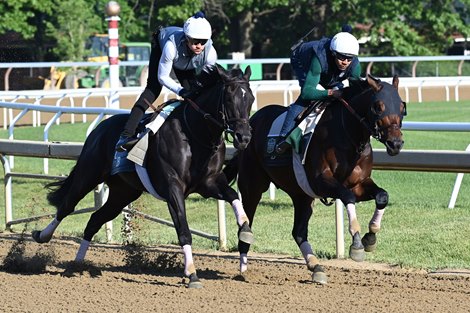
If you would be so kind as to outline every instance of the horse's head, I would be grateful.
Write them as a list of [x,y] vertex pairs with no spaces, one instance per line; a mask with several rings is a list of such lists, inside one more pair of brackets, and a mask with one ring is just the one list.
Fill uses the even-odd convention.
[[398,91],[398,76],[395,75],[391,84],[383,82],[368,75],[367,82],[374,92],[372,96],[372,101],[367,118],[370,124],[373,136],[385,145],[388,154],[392,156],[397,155],[403,147],[404,142],[402,138],[402,134],[401,129],[403,117],[406,115],[406,103],[401,100]]
[[248,65],[244,73],[239,69],[233,69],[228,72],[217,65],[217,70],[221,79],[223,80],[224,88],[222,106],[222,113],[224,120],[226,131],[226,133],[230,133],[233,137],[233,144],[236,149],[242,150],[246,148],[251,139],[251,128],[249,124],[249,117],[252,105],[255,99],[249,85],[249,79],[251,75],[251,69]]

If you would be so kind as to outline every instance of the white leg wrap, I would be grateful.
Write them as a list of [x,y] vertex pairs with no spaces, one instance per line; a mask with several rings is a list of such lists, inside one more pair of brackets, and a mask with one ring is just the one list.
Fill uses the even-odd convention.
[[247,254],[243,253],[241,254],[240,255],[240,273],[243,273],[247,271],[248,261]]
[[352,237],[356,232],[360,232],[360,226],[357,220],[356,211],[355,205],[350,203],[346,206],[349,222],[349,231]]
[[75,262],[82,262],[84,259],[90,244],[90,241],[84,240],[82,240],[78,251],[75,260]]
[[236,218],[237,220],[237,224],[240,226],[242,226],[245,221],[249,222],[248,218],[247,217],[242,204],[240,200],[239,199],[235,199],[231,204]]
[[376,231],[377,233],[380,228],[381,224],[381,222],[385,209],[378,210],[380,209],[375,209],[374,215],[370,221],[369,226],[369,228],[372,228],[372,230],[375,234]]
[[60,223],[56,218],[54,218],[45,229],[41,231],[40,235],[40,239],[46,241],[50,240],[51,237],[52,239],[53,234]]
[[185,245],[183,246],[184,258],[185,267],[184,272],[186,276],[188,276],[194,272],[195,272],[195,270],[193,262],[192,247],[189,245]]
[[308,262],[309,257],[314,256],[313,251],[309,242],[305,241],[299,247],[302,254],[306,262]]

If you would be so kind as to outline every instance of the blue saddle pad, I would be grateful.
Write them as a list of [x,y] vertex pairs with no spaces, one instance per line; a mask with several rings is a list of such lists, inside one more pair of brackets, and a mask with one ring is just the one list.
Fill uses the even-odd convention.
[[122,151],[124,152],[116,152],[114,157],[111,171],[111,175],[114,175],[118,173],[125,172],[131,172],[135,171],[135,163],[127,159],[128,152],[126,151]]

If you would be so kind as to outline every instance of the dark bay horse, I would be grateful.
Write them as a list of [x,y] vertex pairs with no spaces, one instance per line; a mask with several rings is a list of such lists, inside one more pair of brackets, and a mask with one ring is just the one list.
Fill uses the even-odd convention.
[[[190,278],[189,287],[199,288],[203,286],[197,276],[191,249],[192,239],[186,216],[185,200],[189,194],[197,193],[204,197],[211,197],[229,202],[233,207],[239,228],[239,240],[249,243],[253,243],[253,236],[248,225],[248,220],[236,191],[230,187],[222,170],[225,154],[224,132],[232,134],[234,147],[241,150],[246,148],[251,139],[251,129],[249,123],[249,116],[254,97],[249,85],[251,71],[249,67],[243,72],[239,69],[234,69],[228,72],[217,65],[198,76],[204,87],[193,100],[189,100],[177,107],[165,121],[158,132],[149,138],[146,166],[152,185],[158,194],[166,200],[176,231],[179,243],[183,247],[185,266],[184,273]],[[127,119],[128,114],[112,116],[98,125],[87,138],[80,156],[74,168],[65,180],[49,184],[50,191],[48,195],[49,202],[57,208],[56,217],[43,231],[33,231],[33,238],[40,243],[49,241],[60,222],[73,211],[78,202],[99,184],[105,182],[109,188],[109,195],[105,204],[91,215],[83,235],[83,240],[76,257],[75,262],[83,261],[90,242],[103,224],[117,217],[125,206],[140,197],[145,189],[135,172],[120,173],[115,175],[110,174],[116,143]]]
[[[398,77],[393,77],[393,83],[389,84],[368,76],[366,80],[361,80],[344,89],[343,98],[328,105],[316,127],[307,150],[304,166],[308,184],[315,195],[309,195],[300,188],[294,173],[292,162],[282,166],[267,165],[264,161],[266,152],[266,139],[272,123],[286,108],[279,105],[272,105],[264,107],[253,115],[250,120],[253,137],[247,149],[237,152],[235,156],[224,169],[228,180],[233,181],[238,173],[238,185],[244,207],[251,224],[259,201],[271,182],[283,190],[291,197],[294,207],[294,223],[292,234],[303,255],[309,270],[313,272],[313,280],[320,283],[326,283],[326,276],[308,241],[308,223],[312,213],[312,205],[315,198],[326,199],[339,199],[346,205],[349,221],[349,231],[353,239],[350,248],[350,257],[357,261],[363,261],[366,251],[374,251],[376,242],[376,234],[380,229],[380,224],[384,209],[388,203],[388,195],[386,191],[375,184],[371,177],[373,154],[370,142],[371,135],[384,144],[389,155],[397,155],[403,146],[401,127],[403,117],[406,113],[406,105],[400,98],[398,92]],[[369,200],[375,200],[376,207],[375,212],[369,224],[369,231],[361,240],[360,227],[356,215],[355,203]],[[241,273],[247,270],[247,254],[251,244],[239,242],[240,262]]]

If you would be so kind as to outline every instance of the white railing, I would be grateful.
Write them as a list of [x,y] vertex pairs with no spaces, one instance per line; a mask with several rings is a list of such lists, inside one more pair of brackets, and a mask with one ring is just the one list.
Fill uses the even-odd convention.
[[[431,62],[454,61],[458,61],[456,72],[459,76],[463,75],[462,70],[464,61],[470,61],[470,56],[460,55],[452,56],[382,56],[376,57],[360,56],[359,59],[361,63],[367,64],[365,74],[373,73],[373,65],[377,63],[389,63],[391,64],[403,62],[413,62],[410,77],[416,77],[416,70],[419,62]],[[73,68],[77,69],[82,68],[97,68],[110,65],[106,62],[29,62],[15,63],[0,63],[0,68],[8,69],[4,75],[5,86],[8,86],[9,75],[13,69],[20,68],[27,68],[31,69],[36,68]],[[249,65],[260,65],[277,64],[276,71],[273,76],[278,80],[281,80],[281,71],[283,66],[290,64],[290,58],[263,58],[259,59],[243,59],[239,60],[227,59],[219,59],[218,63],[222,65],[234,65],[238,66]],[[120,61],[119,66],[147,66],[149,61]],[[435,76],[439,76],[438,69]]]
[[[109,99],[114,95],[135,97],[134,101],[138,98],[144,87],[123,87],[115,90],[111,90],[107,88],[73,89],[58,90],[0,91],[0,101],[7,102],[17,102],[23,100],[30,100],[39,105],[53,101],[56,106],[61,106],[65,99],[69,101],[71,107],[76,107],[75,101],[81,101],[80,107],[97,106],[97,98],[103,97],[104,107],[109,107]],[[399,88],[405,92],[405,101],[410,103],[410,89],[415,88],[418,93],[418,102],[423,102],[423,88],[430,87],[441,87],[445,92],[445,97],[446,101],[451,101],[451,88],[453,88],[454,98],[456,102],[460,101],[460,88],[465,87],[470,88],[470,76],[454,76],[450,77],[438,77],[400,78]],[[280,81],[275,80],[271,81],[251,81],[250,86],[255,96],[255,100],[253,106],[253,110],[258,110],[262,97],[268,94],[275,94],[282,95],[282,101],[279,102],[285,106],[293,102],[301,90],[296,80],[284,80]],[[11,123],[13,118],[12,111],[8,111],[4,107],[3,114],[3,126],[6,130],[6,125]],[[161,95],[164,101],[177,96],[165,88],[163,88]],[[41,125],[40,113],[33,114],[33,126]],[[73,113],[70,118],[72,123],[76,122]],[[382,78],[384,81],[391,82],[393,78]],[[86,115],[83,115],[83,120],[86,121]]]
[[[49,147],[47,132],[62,114],[93,114],[97,116],[88,129],[87,135],[96,124],[107,115],[117,114],[129,111],[119,109],[66,107],[21,103],[14,103],[0,102],[0,107],[11,110],[22,110],[12,121],[9,127],[9,141],[0,140],[0,158],[4,166],[5,178],[5,200],[6,224],[20,223],[24,220],[13,222],[11,183],[12,176],[35,178],[38,174],[12,173],[13,163],[13,154],[26,155],[38,157],[44,157],[37,148],[21,148],[14,153],[9,147],[11,143],[18,147],[13,135],[15,125],[28,111],[51,112],[56,114],[49,120],[44,131],[44,144],[36,143],[34,147],[45,147],[47,156],[61,158],[76,158],[78,155],[76,151],[77,147],[73,147],[74,151],[66,151],[53,156]],[[461,184],[464,172],[470,172],[470,161],[469,145],[467,152],[459,151],[403,151],[396,157],[389,159],[384,151],[375,151],[374,167],[380,169],[414,170],[429,171],[445,171],[452,172],[461,171],[457,177],[449,204],[449,208],[454,206]],[[470,131],[470,123],[409,122],[404,122],[402,129],[406,130],[453,131]],[[222,248],[226,246],[226,234],[224,227],[219,229],[219,237],[196,231],[194,233],[210,239],[217,240]],[[337,235],[342,234],[343,224],[343,204],[336,202],[337,222]],[[219,225],[225,225],[225,205],[223,201],[218,201]],[[341,235],[337,240],[337,257],[344,257],[344,239]],[[170,226],[172,222],[164,221],[156,217],[144,217]],[[95,202],[103,203],[104,194],[99,192],[99,196],[95,196]],[[48,174],[48,158],[44,158],[44,173]],[[270,197],[273,197],[273,185],[271,185]],[[67,148],[67,144],[58,144],[62,148]],[[9,155],[10,161],[1,154]],[[47,175],[38,175],[45,179]],[[91,209],[85,209],[86,213]],[[25,220],[30,221],[30,217]]]

